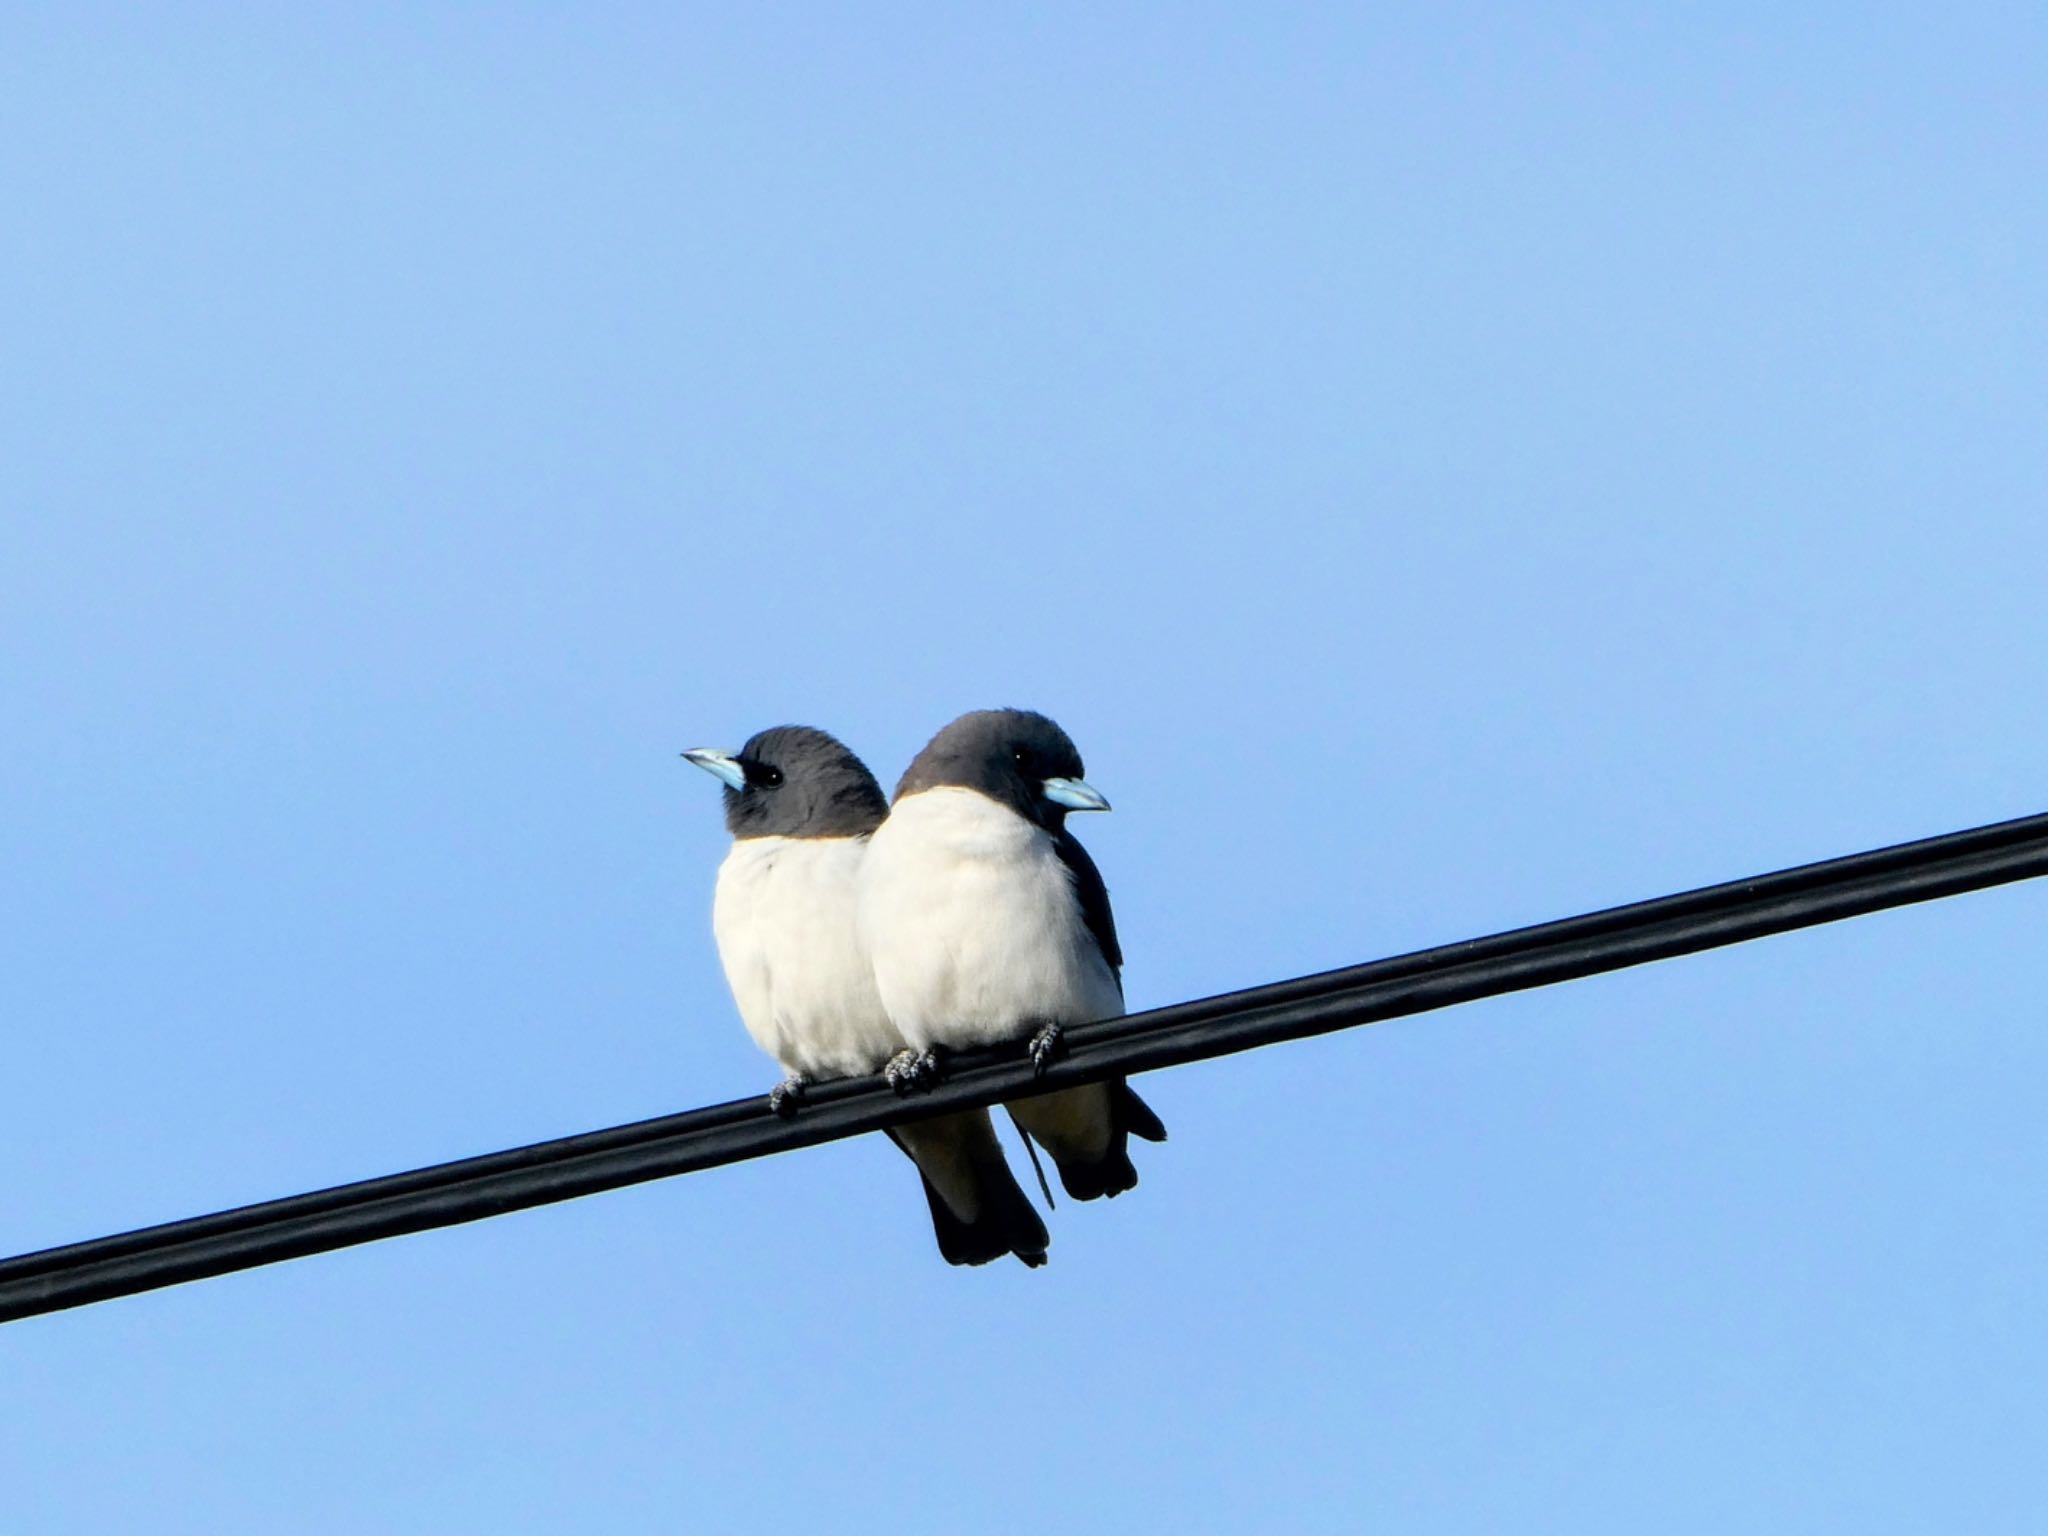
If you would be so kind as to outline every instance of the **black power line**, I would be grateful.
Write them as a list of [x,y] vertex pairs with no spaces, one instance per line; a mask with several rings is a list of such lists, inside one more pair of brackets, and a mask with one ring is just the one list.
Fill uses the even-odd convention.
[[2048,874],[2048,814],[1972,829],[1067,1030],[1068,1053],[1038,1079],[1017,1053],[972,1052],[953,1057],[947,1079],[928,1095],[901,1100],[877,1076],[817,1085],[793,1120],[778,1118],[758,1096],[0,1260],[0,1322],[407,1233],[445,1226],[855,1135],[924,1116],[1213,1057],[1590,975],[1876,911]]

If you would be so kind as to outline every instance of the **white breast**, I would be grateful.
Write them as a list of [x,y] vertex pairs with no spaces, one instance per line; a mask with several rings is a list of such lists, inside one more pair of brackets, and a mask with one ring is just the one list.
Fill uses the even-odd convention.
[[817,1079],[876,1072],[905,1043],[882,1007],[854,921],[855,880],[868,844],[865,838],[809,839],[765,837],[737,840],[719,869],[712,922],[721,960],[742,1019],[753,1039],[788,1071]]
[[1117,980],[1086,927],[1070,874],[1047,833],[977,791],[943,786],[903,798],[873,837],[859,876],[859,921],[883,1004],[911,1046],[967,1046],[1014,1040],[1048,1021],[1069,1024],[1116,1016],[1123,1011]]

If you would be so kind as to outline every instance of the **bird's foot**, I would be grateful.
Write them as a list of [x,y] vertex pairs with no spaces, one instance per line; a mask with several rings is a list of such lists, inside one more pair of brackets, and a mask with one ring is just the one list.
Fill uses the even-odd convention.
[[797,1115],[809,1085],[808,1080],[800,1075],[791,1075],[777,1084],[768,1094],[768,1103],[772,1112],[783,1119],[792,1119]]
[[943,1069],[938,1050],[931,1048],[920,1051],[907,1048],[898,1053],[885,1064],[882,1074],[889,1085],[899,1096],[928,1092],[942,1079]]
[[1034,1068],[1034,1075],[1042,1076],[1054,1061],[1066,1053],[1063,1028],[1056,1022],[1048,1022],[1029,1040],[1028,1053]]

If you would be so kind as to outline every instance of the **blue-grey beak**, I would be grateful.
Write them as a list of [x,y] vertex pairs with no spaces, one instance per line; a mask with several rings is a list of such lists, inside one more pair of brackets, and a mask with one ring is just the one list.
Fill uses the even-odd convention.
[[744,791],[747,782],[744,768],[734,755],[715,749],[702,748],[685,751],[682,755],[688,761],[712,774],[734,791]]
[[1111,809],[1110,804],[1104,796],[1084,780],[1067,778],[1050,778],[1043,781],[1042,792],[1045,798],[1070,811],[1107,811]]

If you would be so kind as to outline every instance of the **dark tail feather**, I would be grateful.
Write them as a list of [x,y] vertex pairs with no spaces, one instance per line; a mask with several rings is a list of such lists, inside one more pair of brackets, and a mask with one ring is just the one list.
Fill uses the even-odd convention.
[[1065,1157],[1049,1145],[1046,1149],[1054,1156],[1063,1188],[1076,1201],[1115,1196],[1136,1186],[1139,1175],[1129,1156],[1127,1142],[1130,1134],[1151,1142],[1165,1142],[1168,1133],[1155,1113],[1129,1087],[1126,1079],[1119,1078],[1108,1081],[1111,1128],[1109,1145],[1102,1157],[1091,1162]]
[[[948,1263],[956,1265],[982,1265],[1012,1253],[1029,1268],[1045,1265],[1050,1236],[1038,1213],[1016,1181],[991,1134],[994,1159],[974,1154],[972,1161],[980,1207],[972,1221],[959,1218],[920,1168],[920,1176],[940,1252]],[[892,1129],[889,1137],[910,1156],[910,1150]]]
[[927,1179],[923,1181],[938,1246],[947,1263],[958,1265],[981,1265],[1012,1253],[1029,1268],[1046,1264],[1049,1235],[1040,1217],[1011,1178],[1001,1186],[983,1191],[987,1204],[972,1225],[956,1217]]
[[1112,1084],[1113,1112],[1121,1128],[1142,1139],[1156,1143],[1162,1143],[1168,1140],[1167,1131],[1153,1110],[1129,1087],[1126,1079],[1117,1079]]
[[1086,1201],[1103,1197],[1113,1197],[1135,1186],[1138,1181],[1137,1172],[1127,1153],[1122,1136],[1117,1138],[1103,1159],[1087,1163],[1071,1160],[1056,1162],[1063,1188],[1075,1201]]

